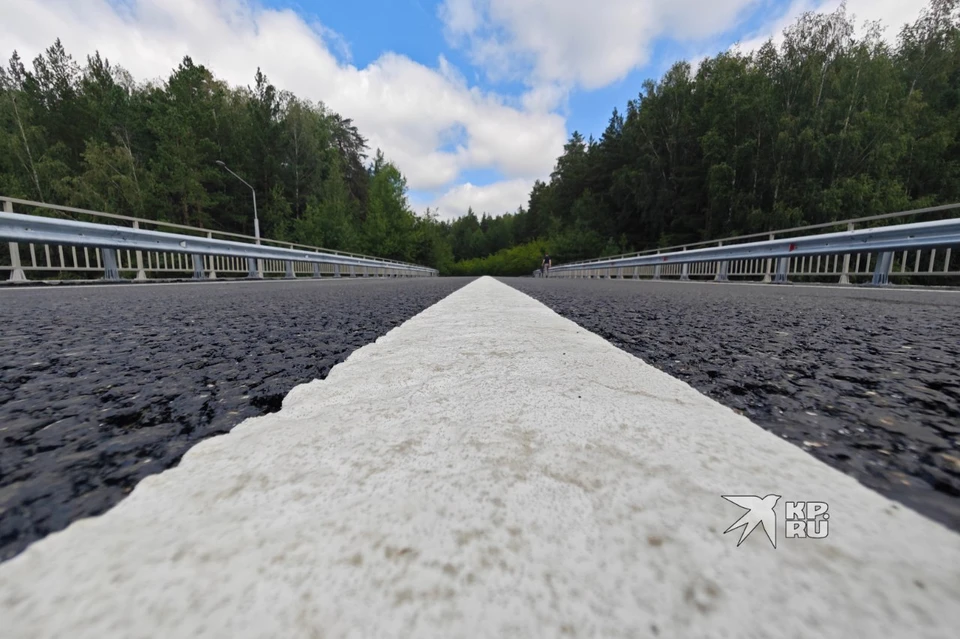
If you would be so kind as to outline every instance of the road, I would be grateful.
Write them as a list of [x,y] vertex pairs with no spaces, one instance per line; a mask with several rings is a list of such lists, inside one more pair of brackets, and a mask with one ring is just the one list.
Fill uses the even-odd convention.
[[582,280],[517,278],[503,280],[603,338],[688,384],[870,487],[956,530],[960,528],[960,293],[945,291],[906,291],[826,287],[612,280]]
[[100,514],[121,500],[143,478],[174,466],[188,449],[202,440],[228,431],[246,418],[279,410],[283,397],[298,384],[323,377],[350,354],[464,285],[469,279],[430,279],[408,280],[359,280],[78,287],[39,290],[0,290],[0,548],[0,562],[20,553],[30,542],[62,529],[77,518]]
[[[348,355],[463,286],[469,278],[395,281],[316,281],[58,288],[54,290],[0,290],[0,562],[79,518],[102,513],[121,500],[143,478],[174,466],[190,447],[251,417],[278,410],[285,395],[296,385],[324,376]],[[960,530],[960,369],[960,294],[879,290],[517,278],[503,280],[620,347],[681,380],[874,489],[956,530]]]
[[[38,542],[0,567],[0,611],[6,639],[219,637],[234,639],[285,637],[806,637],[953,637],[960,622],[960,535],[888,499],[503,283],[488,277],[473,281],[334,367],[326,379],[298,386],[285,397],[280,411],[246,421],[225,435],[200,442],[184,455],[177,468],[148,478],[112,510]],[[823,507],[818,525],[796,513],[787,503],[814,498]],[[739,539],[735,522],[763,524]],[[786,519],[816,538],[791,536]]]

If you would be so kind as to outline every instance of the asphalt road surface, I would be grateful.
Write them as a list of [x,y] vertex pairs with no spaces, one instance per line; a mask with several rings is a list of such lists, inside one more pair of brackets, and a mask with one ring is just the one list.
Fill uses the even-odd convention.
[[283,397],[296,385],[323,377],[354,350],[372,341],[470,281],[434,278],[411,280],[359,280],[88,287],[59,287],[54,290],[0,290],[0,562],[17,554],[31,542],[63,528],[75,519],[101,514],[128,494],[140,479],[176,465],[184,453],[200,440],[226,432],[246,418],[279,410]]
[[755,423],[809,451],[815,457],[857,478],[860,482],[960,532],[960,292],[918,291],[610,280],[583,280],[518,278],[502,280],[591,331],[751,419]]
[[[90,287],[0,292],[0,560],[10,558],[34,541],[82,517],[100,514],[121,500],[143,477],[173,467],[191,446],[250,417],[277,410],[292,386],[324,376],[351,353],[465,284],[469,279],[431,279]],[[671,374],[866,484],[957,531],[960,526],[960,293],[930,292],[519,278],[506,281],[620,347]]]

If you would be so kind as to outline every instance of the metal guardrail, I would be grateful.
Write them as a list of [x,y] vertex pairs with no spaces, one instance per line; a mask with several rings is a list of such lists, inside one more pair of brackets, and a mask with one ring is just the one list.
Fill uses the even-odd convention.
[[[656,279],[677,275],[681,280],[712,275],[714,280],[725,281],[732,277],[762,277],[764,282],[787,282],[790,275],[815,278],[837,277],[840,284],[849,284],[851,277],[870,277],[874,285],[888,284],[891,277],[960,275],[960,261],[951,248],[960,245],[960,218],[854,230],[856,223],[959,209],[960,203],[944,206],[795,228],[768,234],[755,234],[679,247],[553,266],[549,274],[562,277],[625,277],[624,269],[633,269],[632,278],[649,277]],[[846,225],[848,230],[844,232],[775,239],[775,235],[815,228],[826,228]],[[767,241],[736,243],[762,236],[770,237]],[[704,248],[690,248],[712,243],[717,245]]]
[[[275,245],[280,243],[267,240],[255,244],[213,238],[217,235],[254,240],[248,236],[210,231],[206,229],[1,197],[4,210],[0,215],[0,238],[9,241],[9,265],[0,268],[10,270],[10,281],[27,281],[26,273],[44,271],[91,273],[102,271],[105,280],[120,280],[122,272],[134,272],[136,280],[147,280],[147,273],[172,274],[191,272],[194,279],[216,278],[218,273],[256,278],[276,273],[292,279],[300,275],[341,277],[341,267],[347,267],[350,276],[410,276],[427,277],[439,275],[435,269],[396,261],[293,244]],[[13,213],[13,203],[91,216],[132,222],[133,228],[112,225]],[[202,233],[206,236],[177,234],[138,228],[142,223]],[[25,264],[20,253],[20,243],[26,243],[29,253],[29,262]],[[38,260],[37,248],[43,249]]]

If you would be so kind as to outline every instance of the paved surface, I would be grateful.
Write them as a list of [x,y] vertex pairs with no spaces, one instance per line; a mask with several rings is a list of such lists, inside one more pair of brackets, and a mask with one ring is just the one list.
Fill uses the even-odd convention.
[[323,281],[59,288],[55,290],[0,290],[0,560],[10,558],[29,544],[81,517],[99,514],[120,501],[142,478],[174,466],[189,448],[209,436],[225,433],[245,418],[279,410],[282,398],[296,385],[324,376],[355,349],[370,342],[466,283],[468,279]]
[[[486,277],[455,293],[336,366],[327,379],[294,388],[280,412],[253,419],[190,450],[176,469],[146,479],[112,511],[51,536],[0,567],[0,612],[8,639],[59,637],[530,637],[534,636],[675,637],[952,637],[960,620],[960,536],[885,498],[503,284]],[[775,493],[785,501],[817,496],[830,504],[829,535],[822,539],[786,539],[781,519],[776,550],[758,529],[738,549],[736,533],[723,534],[744,512],[720,495]]]
[[960,294],[941,291],[925,292],[861,290],[790,286],[786,287],[612,280],[525,279],[504,280],[617,346],[676,377],[870,487],[956,530],[960,530]]

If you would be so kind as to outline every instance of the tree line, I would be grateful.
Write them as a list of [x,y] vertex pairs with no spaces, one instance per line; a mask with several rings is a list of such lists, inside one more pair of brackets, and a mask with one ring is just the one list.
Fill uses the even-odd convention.
[[369,159],[367,142],[352,121],[324,106],[276,89],[258,69],[250,87],[231,87],[187,56],[164,82],[137,83],[126,71],[95,53],[81,67],[58,40],[28,66],[15,51],[6,69],[0,68],[0,194],[250,235],[254,232],[250,189],[216,164],[220,161],[256,188],[262,237],[447,267],[452,259],[444,228],[431,216],[415,216],[407,201],[405,179],[379,150]]
[[960,14],[957,0],[932,0],[916,21],[901,28],[893,45],[884,41],[881,23],[868,23],[859,37],[844,5],[831,14],[805,13],[785,31],[779,45],[771,40],[748,54],[734,49],[703,60],[695,70],[689,62],[677,62],[658,81],[648,80],[623,111],[615,108],[599,140],[573,132],[549,179],[535,183],[526,207],[489,225],[495,238],[508,229],[516,246],[483,260],[471,247],[485,245],[475,221],[464,222],[467,239],[454,245],[461,272],[509,271],[523,254],[529,262],[545,249],[559,262],[825,222],[960,201]]
[[162,82],[137,83],[128,72],[94,53],[80,66],[58,41],[27,66],[15,52],[0,76],[0,194],[249,234],[253,232],[249,190],[215,163],[220,160],[256,187],[263,237],[422,263],[452,274],[525,274],[533,270],[546,250],[557,262],[960,201],[960,0],[932,0],[917,20],[899,29],[895,44],[886,43],[880,23],[870,23],[859,35],[844,5],[831,14],[806,13],[787,29],[780,40],[746,53],[735,49],[703,60],[697,67],[678,61],[658,80],[646,80],[637,97],[613,112],[599,140],[573,132],[547,181],[536,181],[526,205],[511,213],[471,211],[457,220],[442,223],[432,211],[417,216],[408,204],[404,175],[377,149],[370,158],[367,141],[348,117],[274,87],[258,69],[250,87],[231,87],[188,57]]

